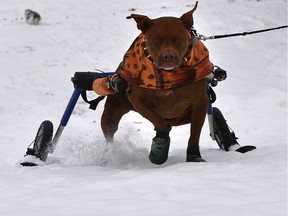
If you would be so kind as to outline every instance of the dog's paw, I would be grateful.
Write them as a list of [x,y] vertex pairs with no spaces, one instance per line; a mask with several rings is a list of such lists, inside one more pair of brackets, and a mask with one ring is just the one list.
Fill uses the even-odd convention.
[[153,138],[153,140],[150,153],[149,156],[151,163],[155,164],[160,165],[166,162],[168,158],[169,149],[170,145],[170,139],[169,137],[165,138],[160,138],[156,136],[156,137]]
[[202,158],[202,157],[198,155],[187,155],[186,160],[186,162],[207,162],[203,159]]

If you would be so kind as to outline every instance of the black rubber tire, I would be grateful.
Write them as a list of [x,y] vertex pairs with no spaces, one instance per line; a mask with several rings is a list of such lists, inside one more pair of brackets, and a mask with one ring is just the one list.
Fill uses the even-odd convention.
[[45,162],[47,158],[49,151],[49,144],[51,143],[53,135],[53,125],[51,121],[46,120],[41,123],[41,124],[36,135],[34,144],[33,148],[35,151],[35,156],[41,160]]
[[216,141],[221,149],[224,149],[225,151],[229,151],[229,148],[232,144],[233,146],[233,141],[229,127],[227,124],[225,119],[221,112],[217,107],[213,107],[213,113],[214,123],[213,121],[214,127],[214,131],[216,139]]

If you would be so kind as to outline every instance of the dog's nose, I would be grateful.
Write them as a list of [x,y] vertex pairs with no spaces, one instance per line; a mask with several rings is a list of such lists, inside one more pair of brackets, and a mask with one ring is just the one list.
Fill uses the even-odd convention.
[[167,61],[173,61],[175,58],[175,54],[171,52],[167,52],[163,54],[163,58]]
[[174,61],[175,59],[175,54],[171,52],[167,52],[163,54],[163,59],[166,61]]

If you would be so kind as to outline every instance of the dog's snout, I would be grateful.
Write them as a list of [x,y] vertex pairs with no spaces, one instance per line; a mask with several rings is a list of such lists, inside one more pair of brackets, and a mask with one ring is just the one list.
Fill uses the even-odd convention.
[[177,57],[176,53],[175,53],[171,51],[167,51],[163,53],[158,60],[157,63],[158,68],[161,68],[166,70],[170,70],[174,68],[179,66],[179,57]]

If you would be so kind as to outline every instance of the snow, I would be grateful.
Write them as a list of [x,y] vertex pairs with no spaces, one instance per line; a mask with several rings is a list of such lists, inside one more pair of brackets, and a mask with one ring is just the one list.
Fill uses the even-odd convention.
[[[53,122],[56,129],[73,90],[70,79],[76,71],[93,71],[97,69],[112,71],[117,67],[124,53],[139,32],[134,21],[124,19],[132,13],[145,14],[152,18],[163,16],[180,16],[191,8],[193,1],[183,0],[157,1],[152,0],[140,1],[131,0],[121,1],[82,0],[42,1],[0,0],[0,62],[1,68],[0,91],[0,140],[1,145],[0,170],[0,215],[22,216],[69,215],[126,215],[215,215],[287,216],[287,30],[285,29],[250,36],[206,41],[205,45],[209,48],[212,62],[228,71],[228,78],[215,89],[218,97],[215,106],[219,107],[238,137],[241,145],[256,145],[258,149],[245,154],[221,151],[209,136],[208,123],[205,123],[201,137],[201,153],[207,163],[185,163],[185,156],[189,131],[189,126],[174,127],[171,133],[171,147],[168,160],[164,165],[158,166],[150,163],[148,157],[151,141],[154,135],[153,125],[136,113],[131,112],[122,119],[114,144],[106,144],[100,128],[99,122],[104,102],[100,104],[96,112],[89,110],[86,103],[79,101],[54,153],[47,159],[47,164],[37,167],[21,167],[18,162],[22,159],[28,145],[32,142],[41,122],[47,119]],[[287,24],[287,0],[221,0],[215,1],[201,0],[194,15],[195,27],[199,32],[207,36],[268,28]],[[26,8],[38,11],[43,18],[38,26],[28,25],[23,19]],[[96,97],[92,92],[89,97]]]

